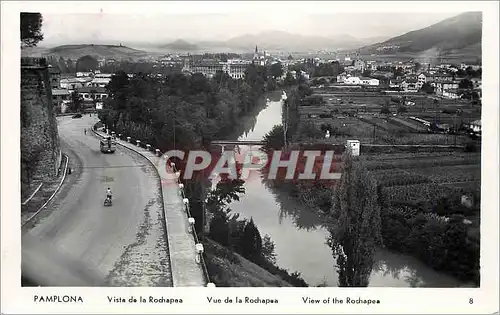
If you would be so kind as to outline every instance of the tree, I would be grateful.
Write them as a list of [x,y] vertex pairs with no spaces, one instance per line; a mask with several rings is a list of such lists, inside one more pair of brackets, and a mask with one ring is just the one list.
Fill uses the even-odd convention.
[[284,137],[284,132],[283,125],[276,125],[264,136],[262,150],[265,152],[270,152],[273,150],[281,150],[284,146],[285,142]]
[[423,84],[421,88],[421,91],[426,93],[429,94],[435,93],[434,92],[434,87],[429,83],[427,82]]
[[210,222],[210,235],[209,233],[210,238],[224,246],[229,246],[229,229],[228,218],[224,212],[219,211],[215,212],[214,216]]
[[473,88],[473,84],[472,81],[471,81],[467,79],[462,79],[459,83],[458,87],[460,88],[458,89],[471,89]]
[[307,81],[304,75],[301,74],[303,73],[297,72],[296,74],[297,78],[297,82],[299,85],[302,84],[306,84]]
[[284,81],[284,82],[286,86],[291,86],[296,84],[297,83],[296,79],[295,79],[290,71],[289,70],[286,74]]
[[330,216],[330,236],[328,243],[337,258],[339,281],[339,286],[348,287],[362,287],[368,285],[371,272],[373,267],[376,248],[382,244],[381,229],[380,207],[377,200],[377,191],[375,182],[361,162],[355,161],[350,154],[346,153],[343,158],[342,177],[338,186],[334,190],[333,204]]
[[274,243],[271,239],[269,235],[266,234],[263,239],[262,242],[262,254],[263,258],[264,258],[273,264],[277,263],[276,262],[275,244]]
[[394,78],[396,78],[400,77],[404,75],[404,71],[402,67],[392,67],[392,69],[391,69],[393,73]]
[[80,112],[82,108],[83,100],[82,96],[78,93],[78,90],[75,90],[71,95],[71,110],[74,112]]
[[245,194],[244,181],[238,178],[229,178],[229,174],[220,174],[221,180],[217,183],[216,187],[210,194],[211,199],[214,199],[215,203],[225,206],[229,204],[234,201],[239,201],[239,194]]
[[367,69],[363,71],[362,76],[366,77],[370,77],[371,75],[371,70]]
[[36,46],[39,42],[43,40],[42,26],[43,22],[43,16],[39,13],[33,13],[21,12],[20,16],[21,46],[32,47]]
[[262,239],[260,233],[254,223],[252,217],[249,222],[245,226],[242,237],[241,242],[242,242],[241,246],[242,246],[241,250],[244,257],[252,261],[258,261],[262,254]]
[[283,71],[282,64],[278,62],[271,65],[270,70],[271,76],[276,79],[277,78],[281,77],[283,75]]
[[66,62],[62,56],[61,56],[57,62],[57,65],[61,73],[70,73],[70,72],[66,63]]
[[391,112],[389,107],[387,104],[383,106],[380,112],[382,114],[390,114]]
[[399,105],[397,108],[397,112],[398,114],[400,113],[404,113],[408,112],[408,108],[407,107],[403,105]]
[[84,72],[93,71],[97,69],[98,69],[98,61],[93,57],[89,55],[87,55],[79,58],[76,63],[76,71],[79,72]]

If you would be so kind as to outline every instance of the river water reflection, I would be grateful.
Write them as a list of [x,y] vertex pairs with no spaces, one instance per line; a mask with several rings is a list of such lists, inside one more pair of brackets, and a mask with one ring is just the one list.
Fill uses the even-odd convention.
[[[301,203],[284,193],[268,187],[257,178],[251,177],[245,184],[245,194],[240,197],[240,201],[233,202],[230,207],[234,213],[239,213],[241,217],[248,218],[252,217],[262,235],[268,234],[275,243],[276,259],[278,265],[292,272],[298,271],[310,286],[324,285],[331,286],[337,286],[337,276],[335,262],[331,249],[326,243],[329,233],[327,229],[323,227],[320,217]],[[457,280],[433,270],[412,257],[380,249],[376,254],[376,262],[370,278],[370,286],[377,287],[457,287],[462,284]],[[238,139],[259,140],[274,126],[281,123],[281,92],[268,94],[267,105],[255,118],[250,118],[246,133]]]

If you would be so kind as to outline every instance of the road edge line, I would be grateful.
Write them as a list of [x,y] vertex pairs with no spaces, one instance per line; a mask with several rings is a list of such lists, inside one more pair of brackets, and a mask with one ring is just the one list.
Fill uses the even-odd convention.
[[25,201],[21,203],[22,206],[26,205],[34,196],[40,189],[42,187],[43,183],[43,181],[35,190]]
[[66,178],[68,165],[69,165],[69,156],[65,154],[64,155],[66,158],[66,162],[63,176],[59,184],[54,192],[44,204],[31,216],[23,223],[23,227],[25,225],[37,216],[49,203],[53,199],[60,189]]
[[[163,189],[161,181],[161,177],[158,170],[156,165],[146,156],[141,152],[134,149],[126,146],[117,141],[116,140],[116,144],[137,154],[148,161],[153,167],[158,178],[159,183],[160,195],[162,202],[162,210],[164,217],[163,224],[164,224],[166,240],[168,248],[168,257],[171,276],[172,282],[172,287],[175,287],[174,283],[176,282],[174,280],[175,274],[172,269],[173,269],[172,261],[171,256],[171,241],[168,233],[168,229],[165,202],[163,196]],[[95,124],[90,128],[95,135],[100,138],[105,138],[101,135],[94,129]]]

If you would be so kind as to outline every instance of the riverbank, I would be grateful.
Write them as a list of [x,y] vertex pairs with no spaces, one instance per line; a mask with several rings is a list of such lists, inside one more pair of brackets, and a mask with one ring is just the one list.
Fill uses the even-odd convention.
[[[311,286],[325,286],[334,287],[338,285],[337,269],[335,263],[335,258],[330,247],[325,244],[330,235],[324,216],[318,215],[319,211],[313,211],[310,206],[286,192],[275,188],[267,181],[262,181],[259,176],[248,178],[244,184],[244,193],[239,195],[239,200],[231,202],[229,206],[234,214],[238,214],[242,218],[248,219],[252,218],[261,233],[269,235],[275,244],[276,260],[276,265],[288,270],[298,272],[303,279]],[[382,287],[458,287],[462,285],[460,281],[441,272],[437,272],[414,257],[395,251],[390,251],[386,248],[380,248],[375,255],[375,264],[370,279],[369,286]],[[256,140],[260,139],[277,125],[281,124],[283,106],[280,97],[269,96],[268,105],[256,116],[254,130],[246,134],[240,135],[239,140]]]
[[291,287],[292,285],[282,279],[280,276],[273,274],[231,250],[209,239],[205,239],[204,244],[206,261],[207,267],[212,280],[217,287]]

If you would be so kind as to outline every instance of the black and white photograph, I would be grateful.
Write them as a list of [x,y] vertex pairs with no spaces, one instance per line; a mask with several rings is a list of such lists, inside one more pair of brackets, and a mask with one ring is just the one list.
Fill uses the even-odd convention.
[[[65,3],[64,10],[25,5],[17,14],[19,23],[18,54],[7,62],[19,61],[19,108],[11,104],[19,116],[16,160],[20,166],[10,166],[20,198],[7,210],[2,202],[2,217],[20,204],[20,211],[9,225],[21,231],[18,283],[23,289],[107,287],[152,288],[281,288],[342,288],[482,288],[499,274],[485,270],[484,239],[490,238],[491,254],[498,250],[498,204],[498,183],[488,186],[484,180],[498,179],[498,123],[498,100],[485,95],[499,84],[482,74],[493,74],[485,64],[485,9],[450,5],[447,10],[433,10],[431,2],[409,3],[406,10],[346,10],[301,11],[299,3],[254,1],[259,10],[212,10],[175,13],[155,8],[156,2],[146,4],[149,10],[108,10],[97,4],[84,11]],[[39,292],[28,303],[82,303],[82,295]],[[280,304],[283,296],[242,294],[240,303]],[[389,300],[355,294],[346,303],[388,305]],[[230,291],[218,296],[208,293],[188,303],[212,303],[236,293]],[[125,303],[128,297],[105,293],[100,303]],[[158,297],[144,296],[144,303],[176,303],[158,293]],[[321,302],[304,293],[300,307]],[[474,307],[476,296],[468,295],[460,303]],[[2,141],[14,130],[2,128]],[[196,6],[202,2],[183,2],[183,8]],[[427,10],[412,11],[411,6],[427,6]],[[341,298],[329,293],[328,303]],[[497,231],[488,230],[483,225],[487,222]],[[2,232],[2,246],[9,241]],[[7,105],[2,97],[2,116]]]

